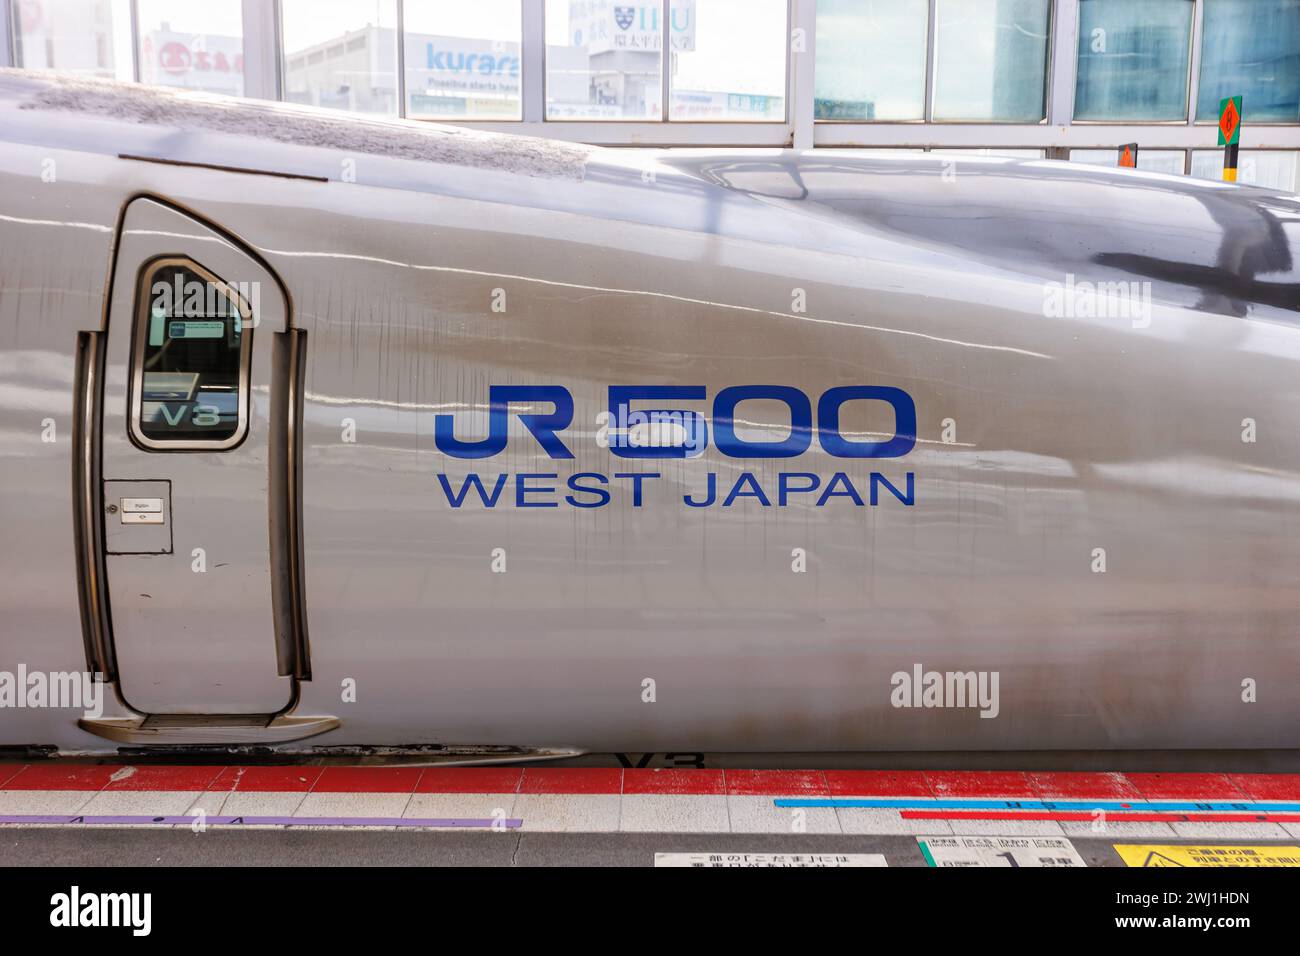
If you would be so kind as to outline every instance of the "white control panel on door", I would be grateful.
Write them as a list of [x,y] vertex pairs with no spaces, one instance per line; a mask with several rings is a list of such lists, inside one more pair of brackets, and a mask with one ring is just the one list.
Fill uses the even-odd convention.
[[162,498],[120,498],[120,510],[121,524],[164,524],[163,503]]
[[110,554],[149,554],[172,553],[171,498],[170,480],[108,480],[104,482],[105,539],[106,551]]

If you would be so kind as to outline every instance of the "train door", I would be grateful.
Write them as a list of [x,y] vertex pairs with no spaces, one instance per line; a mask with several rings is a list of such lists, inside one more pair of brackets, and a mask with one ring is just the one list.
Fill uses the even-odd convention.
[[112,284],[103,366],[101,498],[104,589],[118,686],[123,700],[140,713],[175,715],[269,715],[285,710],[296,697],[295,678],[304,676],[305,646],[295,565],[294,483],[291,461],[296,351],[289,338],[288,305],[278,282],[260,262],[218,230],[159,201],[143,198],[131,202],[123,219]]

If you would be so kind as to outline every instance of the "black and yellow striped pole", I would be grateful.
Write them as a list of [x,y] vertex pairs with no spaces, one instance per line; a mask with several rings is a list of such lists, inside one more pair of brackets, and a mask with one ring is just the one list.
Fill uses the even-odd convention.
[[1227,182],[1237,182],[1239,143],[1242,117],[1241,113],[1242,96],[1223,98],[1220,105],[1218,145],[1225,147],[1224,159],[1223,180]]

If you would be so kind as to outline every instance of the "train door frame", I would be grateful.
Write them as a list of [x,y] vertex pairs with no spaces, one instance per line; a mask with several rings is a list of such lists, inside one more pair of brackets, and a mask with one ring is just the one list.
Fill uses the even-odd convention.
[[[294,327],[290,293],[269,265],[248,245],[203,216],[158,196],[141,194],[123,204],[100,330],[79,334],[77,355],[74,477],[79,583],[88,667],[112,687],[118,708],[79,723],[89,732],[127,743],[271,743],[314,735],[339,725],[337,717],[295,715],[301,681],[312,677],[303,585],[301,511],[301,423],[307,333]],[[224,328],[241,329],[236,428],[217,441],[153,440],[141,428],[143,354],[158,325],[149,318],[147,281],[165,265],[191,272],[225,295],[238,312]],[[179,520],[192,531],[198,516],[218,542],[234,541],[232,563],[203,555],[204,562],[237,566],[224,575],[256,616],[264,610],[267,627],[251,631],[203,620],[177,627],[174,615],[190,613],[179,572],[207,573],[195,551],[172,540]],[[171,625],[157,616],[145,583],[153,574],[170,592]],[[237,291],[244,276],[261,292],[257,315]],[[127,507],[161,508],[138,527],[132,528],[125,517]],[[203,334],[217,334],[219,320],[199,321]],[[201,477],[204,461],[221,474],[211,481]],[[216,589],[200,600],[221,604]],[[265,554],[250,543],[260,533]],[[178,687],[158,689],[170,677]]]

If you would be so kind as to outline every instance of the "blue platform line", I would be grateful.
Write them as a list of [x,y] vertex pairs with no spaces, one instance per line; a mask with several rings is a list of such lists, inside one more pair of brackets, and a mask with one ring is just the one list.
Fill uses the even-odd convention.
[[1073,810],[1211,812],[1300,812],[1300,801],[1262,802],[1159,802],[1102,800],[1098,801],[1060,800],[1053,801],[1027,800],[890,798],[778,798],[774,802],[777,807],[792,808],[952,809],[957,810]]

